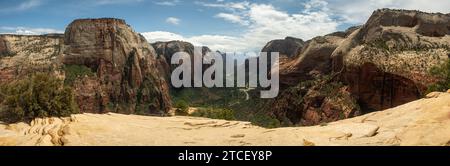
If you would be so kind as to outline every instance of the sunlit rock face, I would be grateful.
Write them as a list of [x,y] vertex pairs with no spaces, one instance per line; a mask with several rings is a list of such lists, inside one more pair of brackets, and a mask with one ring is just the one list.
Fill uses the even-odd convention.
[[[430,74],[430,69],[448,60],[450,53],[450,14],[428,13],[417,11],[381,9],[374,12],[365,25],[350,28],[344,32],[337,32],[327,35],[314,38],[305,42],[304,46],[295,58],[280,65],[280,83],[285,90],[270,106],[266,107],[277,119],[295,124],[312,125],[337,120],[336,114],[343,118],[347,118],[363,113],[391,108],[421,98],[429,85],[439,80]],[[342,84],[331,94],[316,93],[331,83],[330,82],[338,82]],[[328,83],[318,80],[325,75],[333,77]],[[316,81],[314,86],[305,86],[300,84],[310,81]],[[328,100],[339,95],[332,105]],[[355,107],[359,107],[359,111],[355,111]]]
[[133,113],[138,109],[150,113],[163,113],[169,111],[171,106],[167,82],[157,68],[156,54],[152,46],[147,42],[143,36],[133,31],[131,27],[122,20],[116,19],[85,19],[81,20],[76,20],[67,27],[64,40],[65,41],[64,64],[69,65],[82,65],[87,66],[96,72],[96,77],[90,78],[84,78],[78,81],[74,85],[76,89],[83,89],[87,92],[78,95],[77,98],[80,103],[95,103],[99,107],[93,107],[89,106],[85,107],[84,112],[106,112],[110,109],[117,109],[121,112],[126,112]]
[[374,12],[365,25],[348,37],[333,53],[333,72],[342,71],[342,81],[346,83],[350,86],[350,91],[355,95],[362,106],[370,110],[380,110],[397,106],[420,98],[428,86],[437,80],[428,73],[432,67],[440,64],[448,59],[450,40],[449,32],[450,14],[429,13],[425,13],[417,11],[381,9]]
[[39,36],[9,35],[0,35],[0,83],[4,83],[9,82],[35,72],[50,72],[60,77],[61,73],[57,70],[59,65],[61,54],[61,46],[63,42],[63,35],[45,35]]

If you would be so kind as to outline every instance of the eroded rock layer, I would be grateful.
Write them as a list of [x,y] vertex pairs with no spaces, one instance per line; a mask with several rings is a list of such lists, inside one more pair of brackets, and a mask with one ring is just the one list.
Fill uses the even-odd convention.
[[[68,86],[72,86],[75,92],[77,101],[82,112],[101,113],[112,111],[126,113],[138,113],[163,114],[168,112],[171,107],[171,101],[168,92],[168,83],[157,68],[156,54],[152,46],[139,34],[133,31],[131,27],[122,20],[105,18],[106,19],[86,19],[76,20],[68,26],[64,35],[21,36],[17,35],[0,35],[0,82],[7,82],[37,72],[43,72],[51,74],[65,80],[67,75],[73,77],[72,72],[80,74],[78,70],[86,67],[92,71],[93,75],[84,74],[76,76]],[[65,70],[70,66],[77,70]]]
[[[416,11],[382,9],[375,11],[364,26],[350,28],[345,32],[338,32],[308,40],[294,60],[280,65],[280,81],[284,91],[265,108],[280,121],[294,124],[311,125],[350,117],[360,114],[390,108],[421,98],[424,94],[427,88],[439,79],[430,74],[430,69],[447,61],[450,57],[450,14],[428,13]],[[329,87],[333,83],[338,83],[342,86]],[[329,80],[322,84],[324,76]],[[350,95],[343,95],[345,90]],[[311,107],[311,103],[315,103],[315,107]],[[334,99],[332,103],[328,101]],[[329,108],[334,108],[331,112]]]

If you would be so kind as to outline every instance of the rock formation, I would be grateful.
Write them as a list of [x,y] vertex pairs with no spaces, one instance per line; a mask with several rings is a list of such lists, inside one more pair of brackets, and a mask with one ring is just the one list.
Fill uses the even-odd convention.
[[0,83],[9,82],[33,72],[50,72],[60,77],[61,77],[61,73],[56,70],[58,66],[58,61],[60,60],[61,48],[63,41],[63,35],[24,36],[18,35],[0,35]]
[[[306,44],[303,40],[297,38],[291,37],[287,37],[284,39],[272,40],[265,45],[261,51],[261,52],[265,52],[269,55],[267,56],[270,57],[271,53],[278,52],[279,54],[279,63],[280,67],[284,66],[289,62],[296,58],[302,50]],[[269,63],[268,63],[268,68],[269,68],[273,65]],[[288,79],[283,79],[283,81],[287,80]],[[248,66],[246,69],[248,70]],[[286,70],[282,70],[280,71],[284,71]]]
[[159,42],[153,43],[151,44],[155,50],[156,51],[157,59],[159,64],[158,67],[159,69],[163,74],[167,80],[170,80],[171,74],[171,72],[176,66],[171,65],[171,59],[173,54],[179,52],[185,52],[189,54],[189,55],[193,55],[194,53],[194,46],[191,44],[186,42],[178,41],[172,41],[170,42]]
[[272,129],[266,129],[252,125],[248,122],[217,120],[189,117],[154,117],[131,115],[124,115],[111,113],[102,115],[96,114],[82,114],[74,115],[70,118],[54,118],[36,119],[30,124],[21,123],[5,125],[0,123],[0,145],[22,145],[37,146],[42,145],[47,146],[52,145],[61,146],[124,146],[128,145],[135,146],[184,146],[188,145],[205,146],[318,146],[399,146],[445,146],[450,144],[450,103],[450,93],[432,93],[429,97],[387,110],[368,114],[360,117],[308,127],[295,127]]
[[76,20],[68,26],[64,35],[21,36],[17,35],[0,35],[0,82],[10,81],[22,76],[30,74],[38,71],[50,73],[64,79],[67,74],[65,70],[66,66],[85,66],[96,74],[92,76],[80,76],[75,79],[72,86],[76,94],[76,98],[82,112],[101,113],[112,111],[126,113],[165,114],[171,109],[171,102],[167,81],[159,71],[155,51],[151,45],[139,34],[135,32],[122,20],[105,18],[107,19],[86,19]]
[[[85,19],[83,20],[77,20],[71,23],[66,30],[65,35],[65,41],[66,49],[64,53],[64,64],[69,65],[82,65],[87,66],[96,72],[97,76],[92,78],[84,78],[78,81],[74,85],[75,89],[83,89],[88,92],[76,96],[80,103],[86,103],[93,102],[98,103],[99,107],[95,107],[87,106],[83,112],[108,112],[108,109],[116,109],[129,113],[134,113],[136,109],[143,110],[143,112],[157,113],[161,110],[165,111],[170,110],[171,106],[167,82],[157,69],[156,52],[147,42],[145,38],[132,30],[123,20],[113,19]],[[146,105],[142,108],[136,108],[141,106]]]
[[[264,108],[281,121],[286,121],[294,124],[311,125],[350,117],[363,113],[391,108],[421,98],[427,87],[438,80],[428,73],[431,68],[448,60],[450,52],[450,14],[428,13],[416,11],[382,9],[374,12],[368,21],[363,26],[353,27],[344,32],[338,32],[323,36],[317,37],[305,42],[306,43],[295,59],[280,65],[280,84],[285,91]],[[334,82],[342,84],[342,86],[336,86],[332,94],[325,94],[331,90],[326,88]],[[324,84],[320,79],[324,77],[331,77]],[[305,86],[305,83],[315,82],[313,86]]]
[[417,11],[411,11],[382,9],[374,12],[365,25],[345,39],[339,47],[333,53],[333,72],[342,72],[342,76],[341,80],[349,86],[351,92],[365,109],[372,110],[380,110],[393,107],[420,98],[428,86],[437,80],[428,73],[432,67],[440,64],[448,59],[450,40],[448,25],[450,24],[450,15],[425,13]]
[[337,36],[328,35],[314,38],[306,42],[303,48],[295,59],[289,62],[280,65],[280,74],[281,82],[282,86],[293,86],[297,85],[300,80],[310,80],[314,78],[317,74],[329,74],[331,71],[331,55],[333,51],[337,48],[340,43],[344,38]]
[[[155,48],[159,64],[160,72],[161,70],[169,81],[171,74],[171,72],[179,65],[171,65],[171,59],[174,54],[178,52],[184,52],[190,55],[191,61],[191,63],[193,63],[195,52],[197,48],[202,53],[198,52],[197,55],[202,55],[202,57],[211,52],[211,50],[207,47],[203,46],[203,47],[194,46],[193,44],[187,42],[179,41],[170,41],[168,42],[160,42],[152,43],[152,46]],[[209,65],[203,65],[203,70],[205,70],[208,66]]]
[[[427,87],[440,79],[429,75],[429,69],[450,59],[450,14],[428,13],[416,11],[382,9],[374,12],[365,25],[350,28],[343,32],[337,32],[304,41],[290,37],[269,42],[261,51],[268,52],[281,52],[280,75],[281,91],[280,96],[272,100],[261,102],[265,105],[252,108],[264,111],[271,116],[292,125],[314,125],[352,117],[357,115],[394,107],[421,98]],[[101,113],[110,111],[126,113],[163,114],[170,110],[169,82],[171,72],[176,66],[170,64],[171,56],[179,51],[187,52],[193,60],[195,47],[189,43],[178,41],[155,43],[151,45],[122,20],[116,19],[84,19],[75,21],[68,26],[64,35],[25,36],[11,35],[0,35],[0,83],[10,81],[37,71],[47,72],[63,79],[70,74],[65,71],[66,66],[84,66],[96,74],[78,76],[71,85],[75,91],[82,112]],[[202,56],[211,51],[206,47],[201,47]],[[248,66],[241,65],[237,67],[248,70]],[[203,65],[204,71],[209,65]]]
[[261,52],[269,52],[267,53],[274,52],[279,52],[280,54],[280,56],[285,56],[288,58],[293,58],[297,56],[305,44],[303,40],[297,38],[291,37],[286,37],[285,39],[273,40],[266,44],[263,48]]
[[[152,45],[155,49],[157,54],[157,58],[159,65],[160,70],[165,76],[167,80],[170,80],[171,74],[174,69],[180,65],[171,65],[171,61],[172,57],[175,53],[182,52],[189,54],[191,61],[191,66],[194,66],[194,56],[201,55],[201,57],[195,57],[198,58],[203,58],[208,55],[213,55],[213,52],[208,47],[204,46],[195,46],[189,42],[179,41],[171,41],[167,42],[160,42],[152,43]],[[202,72],[203,72],[212,65],[202,64]],[[194,75],[194,68],[191,68],[191,78],[193,83]],[[225,54],[221,54],[218,50],[217,53],[221,55],[224,62],[226,61]],[[180,90],[181,88],[177,89]]]

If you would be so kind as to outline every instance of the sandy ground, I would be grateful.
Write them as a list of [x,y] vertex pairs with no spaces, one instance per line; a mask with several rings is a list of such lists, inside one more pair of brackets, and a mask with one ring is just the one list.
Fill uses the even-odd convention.
[[179,145],[183,146],[198,145],[226,145],[237,146],[248,145],[252,146],[269,145],[298,145],[302,146],[327,145],[450,145],[450,93],[432,93],[426,98],[391,109],[366,115],[359,117],[336,122],[321,126],[268,129],[254,126],[247,122],[229,121],[187,117],[155,117],[114,114],[83,114],[75,115],[70,118],[56,118],[36,119],[30,124],[21,123],[8,125],[0,123],[0,145],[42,145],[46,146],[59,145],[69,146],[78,145],[96,146],[103,145],[142,145],[146,146],[157,145]]

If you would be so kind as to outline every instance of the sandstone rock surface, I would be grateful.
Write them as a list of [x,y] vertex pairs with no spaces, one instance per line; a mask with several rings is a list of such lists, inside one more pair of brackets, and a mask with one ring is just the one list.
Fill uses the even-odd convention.
[[359,117],[326,124],[318,126],[269,129],[254,126],[247,122],[227,121],[188,117],[151,117],[132,115],[124,115],[111,113],[105,114],[81,114],[68,118],[54,118],[38,119],[29,124],[20,123],[16,124],[0,124],[0,145],[40,145],[89,146],[110,145],[114,146],[123,145],[178,145],[182,146],[197,145],[239,146],[246,145],[264,145],[268,146],[283,145],[307,146],[316,145],[345,145],[394,146],[399,145],[403,146],[416,145],[433,146],[449,145],[450,137],[450,93],[441,93],[439,97],[419,100],[384,111],[376,112]]

